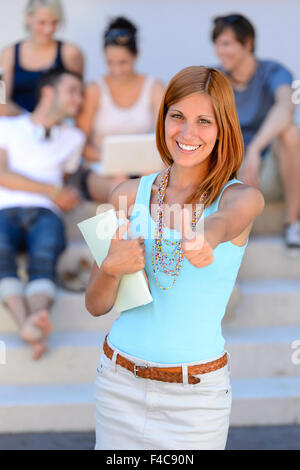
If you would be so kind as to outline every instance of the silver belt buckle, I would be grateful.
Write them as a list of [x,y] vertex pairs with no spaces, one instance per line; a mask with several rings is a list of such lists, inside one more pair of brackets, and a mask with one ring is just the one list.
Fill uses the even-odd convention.
[[144,366],[134,364],[134,367],[133,372],[135,377],[139,377],[137,374],[137,367],[142,368],[140,369],[144,369],[148,368],[148,365],[142,365]]

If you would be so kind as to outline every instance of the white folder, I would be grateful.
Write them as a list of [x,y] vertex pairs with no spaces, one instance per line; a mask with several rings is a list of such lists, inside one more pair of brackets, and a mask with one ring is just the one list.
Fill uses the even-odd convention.
[[[77,224],[99,268],[106,257],[109,250],[111,240],[122,220],[117,218],[115,211],[112,209],[85,220]],[[152,302],[153,300],[146,281],[143,271],[124,275],[121,280],[119,286],[115,303],[116,309],[120,312]],[[129,237],[125,234],[124,239]]]

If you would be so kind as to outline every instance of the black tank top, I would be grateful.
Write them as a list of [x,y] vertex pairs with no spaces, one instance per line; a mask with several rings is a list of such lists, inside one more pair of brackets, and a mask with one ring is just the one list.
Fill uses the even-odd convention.
[[62,59],[61,51],[63,43],[61,41],[57,41],[57,54],[54,62],[50,67],[35,71],[25,70],[20,64],[20,49],[21,41],[15,45],[15,60],[13,82],[12,100],[22,108],[30,112],[32,112],[36,104],[36,98],[35,94],[38,81],[42,74],[53,68],[60,68],[64,67]]

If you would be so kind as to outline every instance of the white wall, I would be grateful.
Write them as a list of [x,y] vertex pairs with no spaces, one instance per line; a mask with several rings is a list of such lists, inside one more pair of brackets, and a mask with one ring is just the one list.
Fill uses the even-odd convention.
[[[300,79],[299,30],[300,5],[299,0],[260,0],[244,1],[228,0],[225,7],[224,0],[213,0],[209,2],[201,0],[63,0],[66,12],[67,22],[59,36],[77,43],[85,53],[87,66],[86,71],[87,80],[93,79],[103,72],[105,66],[102,58],[100,33],[102,33],[109,18],[122,13],[137,23],[140,29],[140,42],[141,54],[139,62],[139,70],[150,73],[166,81],[182,67],[194,64],[215,64],[216,61],[209,38],[212,18],[216,15],[238,12],[248,15],[257,28],[258,35],[257,46],[257,55],[263,58],[271,58],[281,61],[291,68],[296,78]],[[27,0],[0,0],[0,48],[23,37],[23,12]]]
[[[121,14],[126,16],[138,25],[140,33],[140,48],[141,52],[138,65],[139,71],[151,74],[167,83],[172,76],[183,67],[196,64],[211,65],[217,64],[210,39],[211,21],[214,16],[239,12],[248,16],[257,28],[257,57],[279,60],[291,69],[295,79],[300,79],[299,28],[300,6],[299,0],[243,0],[228,0],[225,7],[225,0],[213,0],[209,2],[201,0],[63,0],[67,19],[66,24],[57,36],[73,42],[82,49],[86,58],[86,80],[93,80],[106,70],[102,52],[102,33],[109,19]],[[0,49],[7,44],[24,37],[23,14],[27,0],[0,0]],[[300,104],[297,108],[297,120],[300,125]]]

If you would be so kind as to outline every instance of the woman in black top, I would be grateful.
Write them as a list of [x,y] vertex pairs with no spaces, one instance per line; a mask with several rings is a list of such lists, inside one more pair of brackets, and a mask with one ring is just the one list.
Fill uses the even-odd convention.
[[9,45],[2,51],[0,59],[0,68],[2,68],[4,81],[6,86],[6,100],[7,104],[0,107],[0,115],[16,115],[21,113],[25,110],[31,112],[35,106],[35,90],[38,79],[43,73],[51,68],[60,68],[64,67],[73,71],[83,74],[83,56],[77,47],[71,44],[59,41],[53,38],[59,24],[63,21],[63,12],[60,0],[29,0],[26,9],[26,26],[29,33],[28,37],[17,44]]

